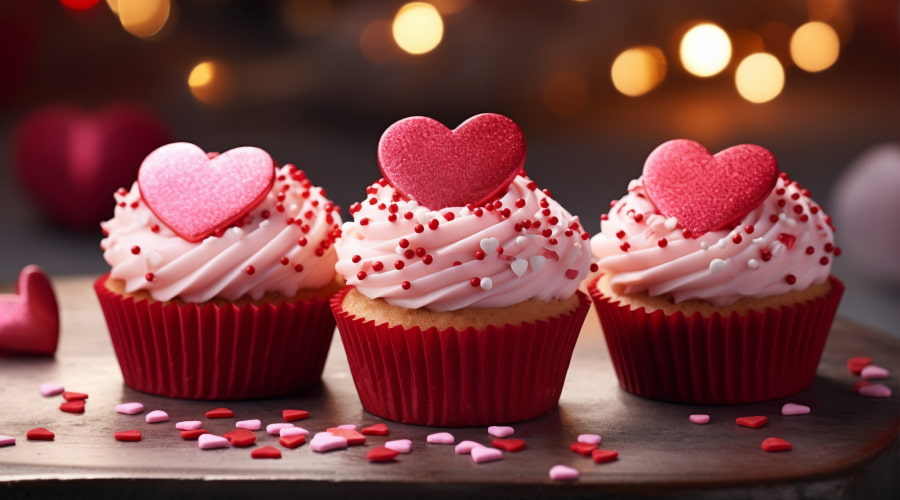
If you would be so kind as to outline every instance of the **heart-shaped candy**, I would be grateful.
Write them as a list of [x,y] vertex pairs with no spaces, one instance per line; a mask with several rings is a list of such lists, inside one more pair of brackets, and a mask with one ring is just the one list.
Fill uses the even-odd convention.
[[454,206],[464,206],[468,204],[482,204],[492,199],[504,190],[522,169],[526,154],[524,135],[516,123],[502,115],[486,113],[471,117],[452,131],[436,120],[421,116],[411,117],[398,121],[385,130],[378,145],[378,161],[385,178],[402,194],[433,210]]
[[0,354],[13,355],[51,355],[55,353],[58,344],[60,324],[57,300],[50,280],[39,266],[30,265],[23,268],[19,275],[16,294],[0,294]]
[[189,143],[174,143],[158,148],[146,157],[138,173],[138,181],[143,199],[156,216],[177,234],[188,241],[197,242],[239,220],[262,201],[269,192],[274,181],[275,166],[271,157],[263,150],[253,147],[243,147],[230,150],[211,159],[201,148]]
[[774,188],[779,172],[776,160],[769,151],[759,146],[747,144],[731,147],[713,155],[701,144],[685,139],[679,139],[666,142],[659,146],[648,156],[643,169],[643,182],[647,193],[661,213],[667,217],[676,217],[680,225],[697,236],[713,230],[717,230],[739,220],[759,205]]

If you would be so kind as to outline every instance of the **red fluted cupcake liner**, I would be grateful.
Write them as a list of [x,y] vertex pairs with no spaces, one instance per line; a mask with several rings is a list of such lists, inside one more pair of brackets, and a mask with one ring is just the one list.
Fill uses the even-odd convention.
[[251,399],[280,396],[319,384],[335,325],[329,306],[329,298],[259,305],[242,305],[182,304],[136,299],[115,293],[105,286],[107,274],[95,281],[94,287],[107,322],[115,352],[126,384],[134,389],[153,394],[176,398],[213,400],[220,399]]
[[579,291],[579,306],[570,313],[542,321],[517,325],[489,326],[484,329],[446,329],[393,326],[354,316],[341,307],[349,287],[333,297],[331,303],[357,392],[365,410],[381,417],[405,423],[434,426],[479,426],[520,421],[540,416],[556,408],[576,341],[590,305],[590,299]]
[[665,314],[661,309],[648,314],[644,308],[633,309],[599,292],[595,279],[588,287],[599,317],[613,365],[622,388],[637,395],[653,399],[693,404],[735,404],[775,399],[800,392],[812,384],[844,287],[838,279],[830,277],[831,291],[818,299],[766,311],[704,316],[699,313],[688,315],[681,313]]

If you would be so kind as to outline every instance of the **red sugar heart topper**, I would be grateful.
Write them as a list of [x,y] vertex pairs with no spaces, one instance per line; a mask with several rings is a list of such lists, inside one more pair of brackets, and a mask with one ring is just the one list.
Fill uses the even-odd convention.
[[648,195],[663,215],[677,218],[680,225],[697,236],[713,230],[720,229],[740,219],[760,204],[774,188],[779,172],[776,160],[769,151],[759,146],[747,144],[731,147],[713,155],[702,145],[691,140],[679,139],[666,142],[659,146],[648,156],[643,169],[643,181]]
[[60,324],[57,300],[50,280],[40,267],[33,265],[28,265],[20,272],[17,284],[17,295],[6,294],[0,295],[0,354],[19,355],[51,355],[55,353],[58,344]]
[[274,182],[275,165],[271,157],[263,150],[253,147],[243,147],[230,150],[210,159],[202,149],[190,143],[174,143],[160,147],[147,156],[138,173],[138,181],[142,197],[152,212],[178,235],[191,242],[198,242],[217,231],[226,228],[244,216],[264,199]]
[[385,178],[402,194],[433,210],[454,206],[464,206],[468,204],[483,204],[502,192],[522,169],[526,153],[524,135],[516,123],[503,115],[487,113],[473,116],[451,131],[439,122],[428,117],[416,116],[398,121],[385,130],[378,145],[378,161]]

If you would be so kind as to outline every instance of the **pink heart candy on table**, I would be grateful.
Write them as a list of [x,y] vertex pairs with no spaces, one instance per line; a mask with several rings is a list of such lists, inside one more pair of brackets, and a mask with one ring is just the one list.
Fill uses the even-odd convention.
[[197,242],[218,231],[226,228],[243,217],[263,200],[268,193],[274,181],[275,166],[271,157],[263,150],[253,147],[236,148],[211,158],[198,146],[188,143],[173,143],[158,148],[147,156],[138,173],[138,182],[143,199],[154,214],[179,236],[191,242]]
[[422,205],[433,210],[454,206],[477,205],[491,200],[505,189],[522,169],[526,154],[524,134],[515,122],[503,115],[487,113],[471,117],[452,131],[436,120],[420,116],[406,118],[395,123],[385,130],[378,145],[378,160],[383,175],[398,191]]
[[39,266],[30,265],[23,268],[19,275],[16,294],[0,294],[0,354],[15,355],[51,355],[55,353],[58,344],[60,325],[57,300],[50,280]]
[[717,230],[737,221],[754,209],[767,197],[774,187],[779,174],[777,162],[769,151],[759,146],[746,144],[731,147],[713,155],[701,144],[685,139],[678,139],[664,143],[656,148],[648,157],[643,168],[643,182],[648,195],[663,215],[676,218],[681,226],[698,236],[710,231]]

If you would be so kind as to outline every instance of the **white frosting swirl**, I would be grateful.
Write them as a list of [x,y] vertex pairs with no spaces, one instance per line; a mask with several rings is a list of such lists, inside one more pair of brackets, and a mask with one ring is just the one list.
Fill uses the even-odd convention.
[[372,299],[383,298],[390,304],[410,309],[423,308],[436,311],[455,310],[466,307],[504,307],[531,299],[546,300],[567,298],[574,294],[581,280],[586,277],[590,261],[588,238],[578,220],[523,175],[518,175],[500,199],[483,206],[449,207],[433,211],[403,197],[383,179],[367,188],[367,200],[350,208],[354,220],[343,225],[341,237],[335,243],[338,255],[337,271],[362,294]]
[[158,219],[142,200],[138,184],[134,183],[129,191],[121,189],[115,195],[117,204],[113,218],[100,224],[106,236],[101,242],[104,257],[111,267],[110,278],[124,281],[126,293],[145,289],[155,300],[166,301],[177,297],[188,302],[203,302],[217,297],[234,301],[245,296],[257,301],[269,292],[290,298],[300,290],[321,288],[333,280],[336,257],[332,243],[341,222],[339,211],[324,195],[323,190],[312,185],[303,172],[291,164],[276,169],[276,179],[271,190],[262,202],[245,216],[241,222],[216,235],[194,243],[184,240]]
[[809,193],[782,173],[770,195],[734,227],[708,232],[697,237],[686,235],[676,220],[662,216],[646,194],[640,178],[630,183],[627,195],[615,203],[601,222],[601,232],[592,238],[591,246],[601,272],[610,273],[613,290],[622,294],[645,292],[652,296],[668,294],[677,302],[693,299],[701,299],[716,305],[728,305],[742,298],[760,298],[802,289],[827,281],[833,258],[841,251],[835,248],[830,218],[809,198]]

